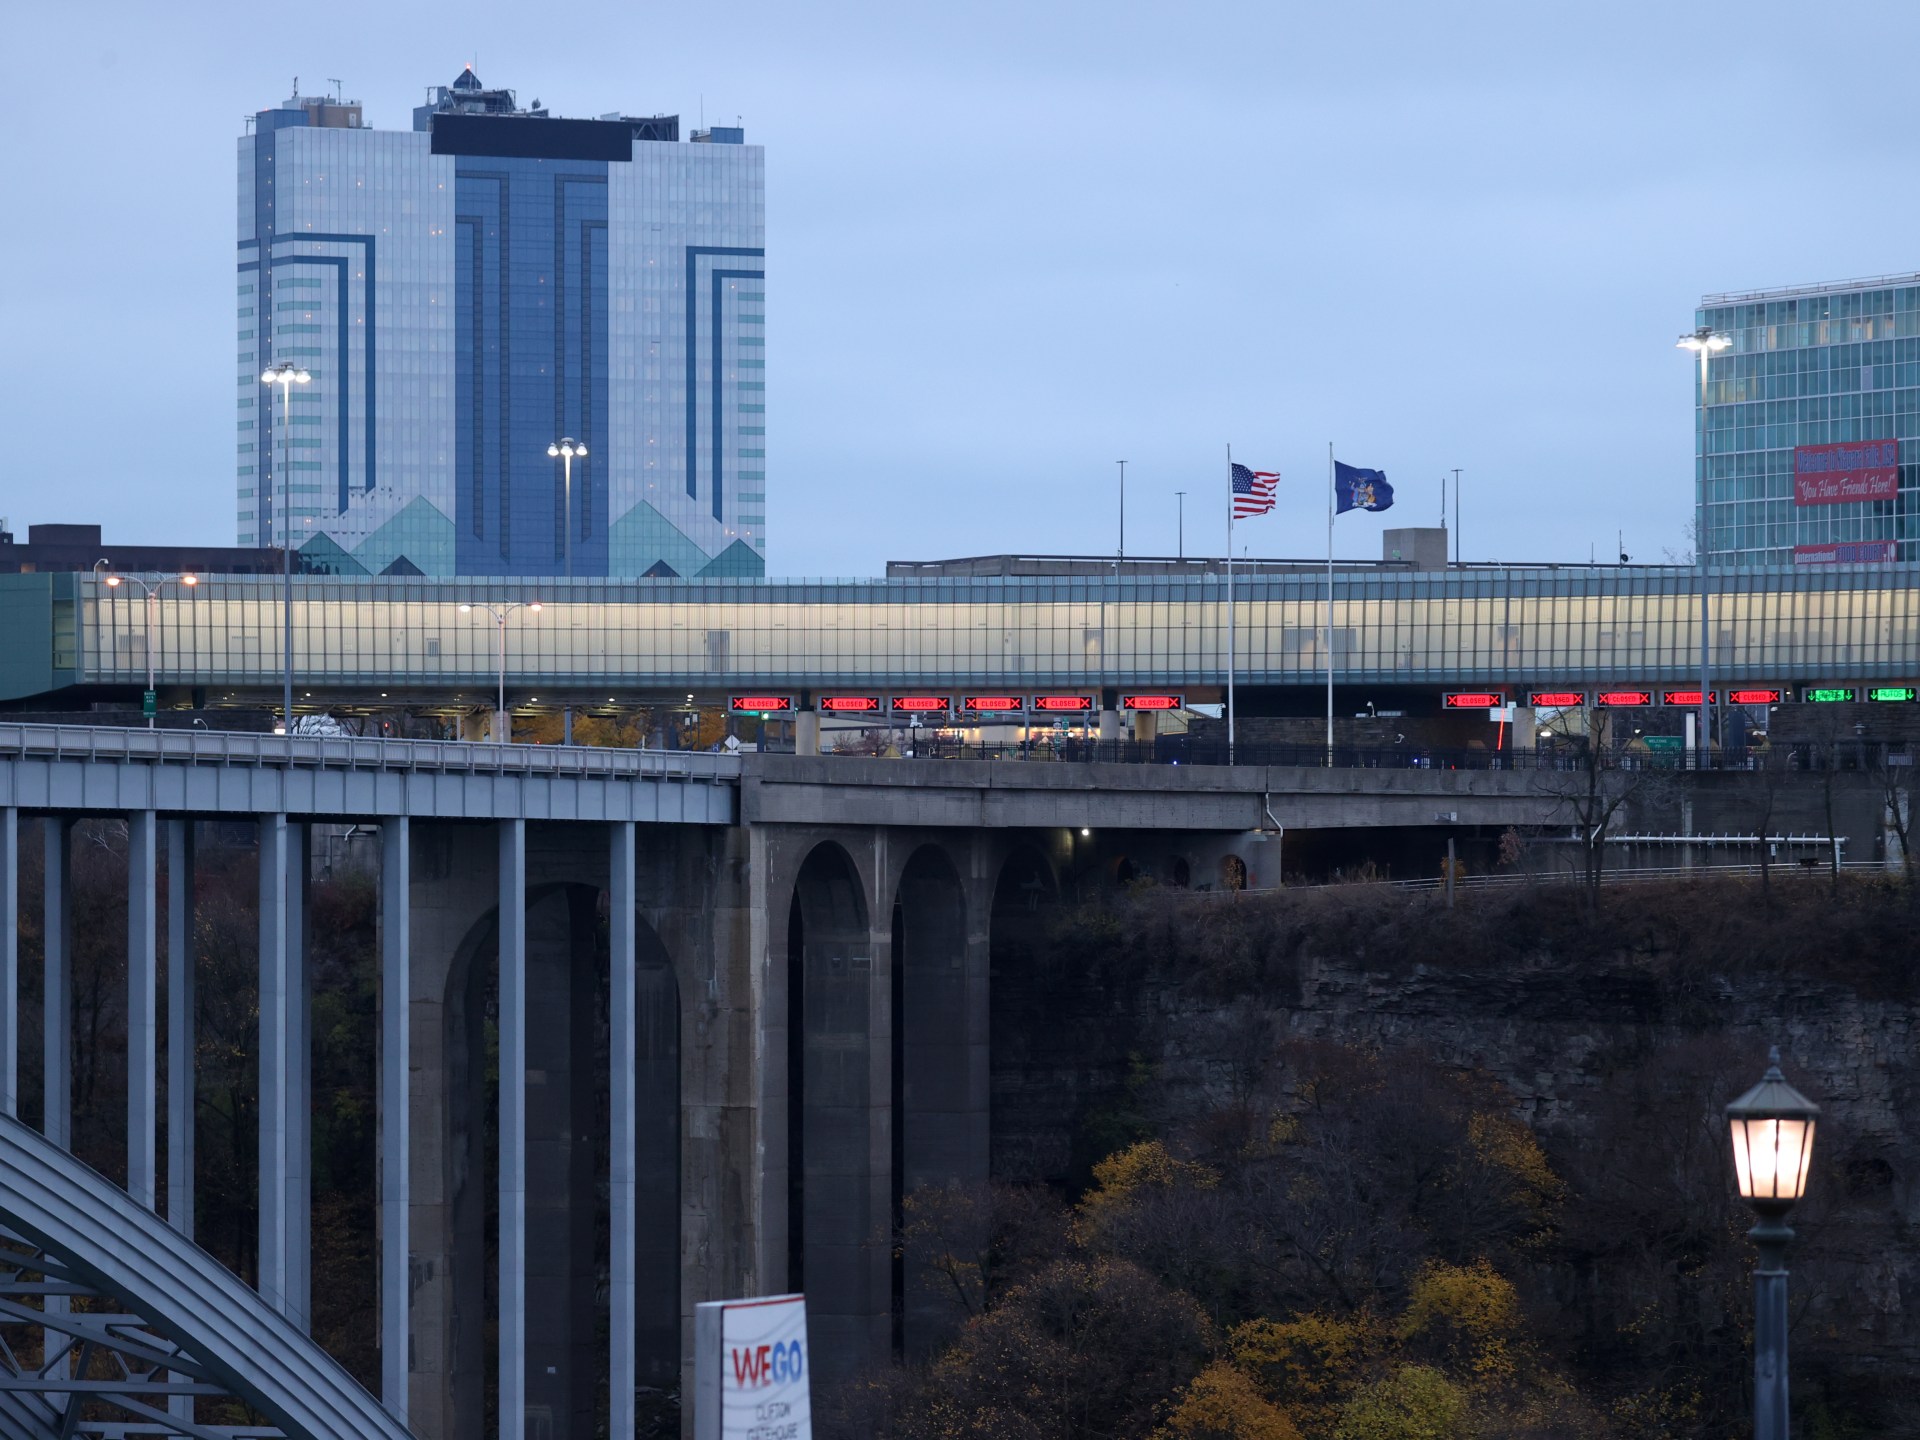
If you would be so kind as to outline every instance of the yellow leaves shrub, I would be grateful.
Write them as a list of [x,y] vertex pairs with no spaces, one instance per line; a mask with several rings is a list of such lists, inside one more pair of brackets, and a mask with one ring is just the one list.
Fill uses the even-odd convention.
[[1229,1336],[1229,1350],[1237,1364],[1259,1377],[1270,1393],[1280,1396],[1285,1402],[1316,1406],[1332,1402],[1356,1384],[1370,1358],[1377,1353],[1382,1338],[1379,1325],[1370,1314],[1363,1312],[1348,1318],[1309,1313],[1289,1321],[1257,1320],[1238,1325]]
[[1483,1380],[1505,1380],[1515,1371],[1513,1348],[1522,1320],[1518,1295],[1511,1283],[1483,1259],[1464,1267],[1429,1262],[1416,1277],[1398,1330],[1402,1341],[1425,1335],[1437,1340],[1455,1361]]
[[1410,1364],[1363,1389],[1346,1404],[1333,1431],[1333,1440],[1469,1440],[1471,1432],[1466,1392],[1434,1368]]
[[1510,1116],[1476,1112],[1468,1118],[1468,1141],[1481,1163],[1503,1174],[1522,1192],[1536,1217],[1542,1219],[1564,1194],[1564,1186],[1530,1128]]
[[1183,1185],[1209,1190],[1218,1184],[1218,1173],[1206,1165],[1179,1160],[1158,1140],[1138,1142],[1102,1160],[1093,1167],[1095,1187],[1082,1202],[1083,1212],[1096,1218],[1126,1204],[1139,1190],[1151,1186],[1170,1188]]
[[1300,1440],[1300,1433],[1289,1415],[1264,1398],[1248,1375],[1231,1364],[1216,1361],[1193,1380],[1164,1425],[1155,1432],[1154,1440]]

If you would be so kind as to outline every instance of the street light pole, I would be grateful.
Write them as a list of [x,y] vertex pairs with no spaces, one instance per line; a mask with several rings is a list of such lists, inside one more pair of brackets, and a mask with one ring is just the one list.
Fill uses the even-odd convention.
[[1184,497],[1187,492],[1183,490],[1176,492],[1177,502],[1177,530],[1178,542],[1177,557],[1184,560]]
[[511,729],[507,720],[504,695],[508,619],[512,611],[523,608],[535,613],[544,608],[539,600],[529,602],[510,602],[498,608],[484,602],[478,605],[463,602],[458,607],[459,613],[466,614],[478,609],[483,610],[495,620],[497,631],[497,701],[494,738],[497,743],[511,743]]
[[[283,552],[283,646],[284,656],[283,723],[285,736],[293,736],[293,635],[289,507],[286,502],[291,479],[290,389],[293,384],[305,385],[312,379],[309,372],[286,361],[265,369],[261,376],[262,384],[280,386],[282,398],[281,417],[282,449],[287,474],[275,477],[273,492],[273,537],[279,541]],[[257,503],[268,497],[256,496]]]
[[572,558],[571,467],[572,458],[578,457],[584,461],[588,455],[588,450],[584,443],[566,437],[549,444],[547,452],[550,457],[559,458],[563,463],[563,527],[564,573],[570,579],[573,574]]
[[1778,1047],[1771,1050],[1769,1067],[1759,1084],[1726,1107],[1738,1188],[1759,1218],[1750,1235],[1760,1255],[1755,1275],[1754,1368],[1755,1440],[1789,1440],[1788,1350],[1788,1278],[1785,1249],[1795,1234],[1785,1219],[1805,1191],[1819,1108],[1787,1083],[1781,1071]]
[[[108,588],[117,588],[125,579],[139,585],[145,593],[146,624],[145,641],[147,672],[146,695],[143,700],[147,729],[156,728],[156,716],[148,706],[156,694],[157,604],[159,591],[171,582],[191,587],[198,583],[198,577],[189,573],[150,584],[137,576],[107,575],[103,580]],[[96,575],[105,561],[100,561],[94,567]]]
[[1116,462],[1119,468],[1119,535],[1118,556],[1124,559],[1125,551],[1125,474],[1126,460],[1120,460]]
[[[1703,327],[1680,337],[1676,347],[1696,352],[1699,357],[1699,419],[1698,423],[1700,514],[1705,515],[1708,453],[1707,402],[1709,356],[1732,346],[1731,336]],[[1699,588],[1700,622],[1700,686],[1696,764],[1699,769],[1709,768],[1711,753],[1709,734],[1709,618],[1704,526],[1695,536],[1697,581]]]

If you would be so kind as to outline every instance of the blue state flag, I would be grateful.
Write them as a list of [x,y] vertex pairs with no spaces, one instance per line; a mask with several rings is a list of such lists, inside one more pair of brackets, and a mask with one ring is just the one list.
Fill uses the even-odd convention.
[[1336,461],[1333,469],[1337,513],[1355,510],[1381,511],[1391,507],[1393,500],[1393,490],[1383,471],[1351,466]]

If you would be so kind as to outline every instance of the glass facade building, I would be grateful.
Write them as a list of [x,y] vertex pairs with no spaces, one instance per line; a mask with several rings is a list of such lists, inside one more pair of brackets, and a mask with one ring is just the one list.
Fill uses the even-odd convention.
[[[1710,355],[1704,387],[1695,361],[1693,379],[1701,445],[1696,464],[1696,549],[1708,565],[1733,567],[1843,565],[1920,559],[1920,274],[1702,298],[1695,325],[1726,336],[1732,344]],[[1858,477],[1845,486],[1813,486],[1810,477],[1838,472]]]
[[[358,103],[299,97],[257,115],[239,146],[237,530],[242,545],[294,543],[311,565],[342,575],[659,577],[751,577],[765,574],[764,154],[737,129],[716,128],[680,142],[676,116],[558,119],[464,73],[415,113],[412,132],[365,128]],[[259,377],[274,364],[294,364],[312,377],[284,398]],[[568,471],[547,449],[565,437],[586,447]]]

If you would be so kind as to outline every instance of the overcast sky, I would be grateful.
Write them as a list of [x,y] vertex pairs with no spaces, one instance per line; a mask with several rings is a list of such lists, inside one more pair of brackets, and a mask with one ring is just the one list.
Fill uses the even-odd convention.
[[1920,51],[1920,7],[1910,3],[1334,4],[653,4],[649,3],[217,5],[11,3],[0,9],[0,510],[11,522],[100,521],[116,542],[233,541],[234,145],[246,114],[340,78],[375,127],[408,128],[411,106],[471,59],[482,79],[563,114],[680,112],[684,124],[741,122],[768,154],[769,572],[779,575],[874,574],[887,559],[1014,551],[1111,553],[1117,541],[1116,463],[1127,458],[1127,551],[1173,554],[1177,490],[1187,490],[1187,553],[1223,548],[1224,452],[1285,474],[1278,511],[1239,530],[1254,555],[1323,554],[1327,454],[1386,470],[1399,495],[1391,513],[1340,518],[1337,552],[1376,556],[1385,525],[1438,522],[1442,471],[1463,469],[1467,559],[1584,559],[1623,531],[1636,560],[1681,547],[1691,511],[1692,370],[1674,344],[1701,293],[1920,270],[1916,136],[1903,57]]

